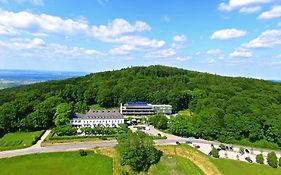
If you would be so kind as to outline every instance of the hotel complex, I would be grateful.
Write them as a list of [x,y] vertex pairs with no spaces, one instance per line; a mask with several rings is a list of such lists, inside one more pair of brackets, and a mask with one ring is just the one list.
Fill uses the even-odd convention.
[[172,106],[170,105],[155,105],[149,104],[145,102],[129,102],[122,105],[121,103],[120,109],[120,113],[124,115],[125,116],[146,116],[158,114],[165,114],[170,115],[172,112]]
[[77,128],[90,127],[95,127],[99,126],[104,127],[117,127],[121,124],[124,124],[124,116],[149,116],[157,114],[165,114],[170,115],[172,112],[172,106],[170,105],[155,105],[149,104],[145,102],[129,102],[122,105],[121,103],[120,110],[90,110],[85,114],[76,114],[71,117],[70,121],[70,125]]

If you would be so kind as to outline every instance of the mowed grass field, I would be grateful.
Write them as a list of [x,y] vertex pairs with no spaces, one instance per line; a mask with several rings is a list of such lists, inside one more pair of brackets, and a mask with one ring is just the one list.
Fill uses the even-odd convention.
[[273,168],[268,165],[260,165],[255,163],[249,164],[251,163],[248,163],[234,160],[222,159],[211,159],[211,160],[221,172],[222,174],[227,175],[281,175],[281,168]]
[[148,174],[159,175],[200,175],[204,175],[203,171],[196,165],[191,161],[187,159],[177,156],[163,156],[158,164],[156,165],[151,166],[151,167],[148,172]]
[[96,154],[89,152],[87,156],[81,157],[78,151],[73,152],[48,153],[41,154],[37,154],[10,158],[0,159],[0,174],[3,175],[112,175],[112,159],[104,155]]
[[37,131],[33,132],[22,132],[10,133],[6,134],[1,138],[0,139],[0,151],[16,149],[23,148],[31,146],[35,139],[39,137],[43,134],[44,131]]

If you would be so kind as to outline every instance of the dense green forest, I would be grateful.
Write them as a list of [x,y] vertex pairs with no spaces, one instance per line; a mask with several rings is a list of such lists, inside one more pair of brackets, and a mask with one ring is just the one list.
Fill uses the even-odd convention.
[[260,142],[269,143],[281,146],[281,84],[268,81],[244,78],[238,78],[226,77],[204,73],[195,72],[176,68],[161,66],[150,66],[148,67],[135,67],[113,71],[97,73],[77,78],[57,81],[52,81],[2,90],[0,92],[0,128],[1,132],[11,132],[21,130],[38,130],[50,127],[54,124],[53,117],[56,111],[56,106],[62,103],[70,103],[75,112],[85,112],[91,105],[98,104],[99,106],[108,108],[117,107],[122,103],[129,101],[144,101],[156,104],[172,104],[174,112],[189,108],[192,112],[192,116],[188,119],[182,118],[183,121],[173,121],[169,124],[175,134],[193,136],[232,142],[244,139],[251,142]]

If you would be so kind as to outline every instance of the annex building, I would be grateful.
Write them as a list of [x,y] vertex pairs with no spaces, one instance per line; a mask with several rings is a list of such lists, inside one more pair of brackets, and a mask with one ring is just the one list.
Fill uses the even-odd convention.
[[120,113],[125,116],[146,116],[158,114],[165,114],[169,115],[172,114],[172,106],[170,105],[155,105],[149,104],[145,102],[128,102],[123,105],[121,103],[120,109]]
[[70,124],[74,127],[78,128],[85,127],[95,127],[99,126],[108,127],[117,127],[121,124],[124,124],[124,118],[122,114],[117,110],[90,110],[85,114],[75,114],[70,120]]

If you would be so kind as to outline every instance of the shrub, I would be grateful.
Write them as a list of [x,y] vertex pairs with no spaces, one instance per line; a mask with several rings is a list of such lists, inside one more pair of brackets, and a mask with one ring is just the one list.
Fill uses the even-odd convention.
[[226,147],[225,145],[221,143],[219,146],[220,148],[224,150]]
[[54,128],[53,131],[57,136],[68,136],[75,135],[77,131],[77,129],[68,125],[62,125],[64,126],[59,126]]
[[244,154],[245,152],[244,148],[242,147],[241,146],[239,150],[240,154]]
[[264,164],[264,159],[263,154],[258,154],[256,157],[256,162],[260,164]]
[[212,156],[216,158],[219,158],[219,152],[216,148],[212,148],[211,153]]
[[278,162],[277,157],[275,152],[272,152],[268,154],[267,161],[268,163],[271,167],[276,168],[278,167]]
[[80,156],[87,156],[88,155],[87,151],[86,151],[82,149],[80,151],[79,149]]
[[279,159],[279,167],[281,167],[281,156]]

